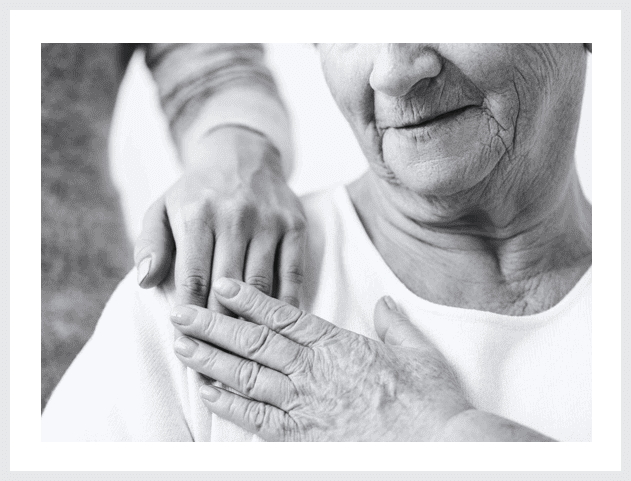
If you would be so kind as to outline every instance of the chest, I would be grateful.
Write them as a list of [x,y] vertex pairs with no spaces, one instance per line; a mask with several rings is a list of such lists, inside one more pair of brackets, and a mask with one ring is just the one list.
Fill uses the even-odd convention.
[[345,269],[343,260],[328,263],[325,259],[321,266],[320,281],[310,293],[307,310],[339,326],[374,339],[378,338],[373,326],[373,309],[380,297],[387,294],[393,297],[401,309],[411,320],[442,352],[455,370],[470,401],[477,408],[506,417],[560,440],[589,440],[591,433],[591,320],[587,314],[591,311],[590,299],[548,322],[517,322],[513,325],[495,321],[491,314],[488,320],[468,317],[464,309],[455,309],[453,315],[438,314],[415,303],[388,282],[375,276],[354,276],[351,269]]

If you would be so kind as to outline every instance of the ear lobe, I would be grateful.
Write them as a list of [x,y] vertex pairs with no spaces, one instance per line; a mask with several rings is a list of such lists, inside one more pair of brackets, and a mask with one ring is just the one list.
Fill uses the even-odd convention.
[[591,53],[592,51],[592,43],[584,43],[585,48]]

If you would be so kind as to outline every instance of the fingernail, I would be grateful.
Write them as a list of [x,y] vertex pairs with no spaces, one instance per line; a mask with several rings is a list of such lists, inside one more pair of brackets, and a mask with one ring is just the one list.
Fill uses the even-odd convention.
[[385,295],[387,296],[384,296],[384,301],[390,310],[393,310],[398,312],[398,308],[396,304],[393,299],[389,296]]
[[195,319],[197,315],[197,310],[186,306],[176,306],[171,312],[171,318],[174,323],[185,326],[192,324]]
[[221,395],[221,391],[210,385],[203,385],[200,389],[200,393],[202,397],[211,402],[215,402]]
[[227,278],[220,278],[215,282],[213,287],[215,291],[223,297],[227,298],[231,298],[237,295],[239,291],[241,286],[237,283]]
[[194,352],[198,346],[196,342],[189,338],[185,337],[181,337],[176,340],[175,344],[175,348],[176,352],[185,357],[191,357]]
[[149,272],[151,265],[151,256],[147,256],[139,263],[137,271],[137,283],[142,286],[142,283],[145,279]]

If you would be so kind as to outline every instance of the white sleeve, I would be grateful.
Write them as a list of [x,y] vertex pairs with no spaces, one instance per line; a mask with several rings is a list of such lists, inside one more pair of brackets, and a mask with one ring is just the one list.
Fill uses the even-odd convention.
[[42,441],[192,441],[192,435],[189,426],[190,413],[186,413],[189,405],[186,368],[177,360],[172,349],[174,331],[169,319],[170,306],[163,292],[159,289],[143,290],[137,287],[134,270],[119,285],[103,311],[93,335],[67,371],[53,393],[42,416]]

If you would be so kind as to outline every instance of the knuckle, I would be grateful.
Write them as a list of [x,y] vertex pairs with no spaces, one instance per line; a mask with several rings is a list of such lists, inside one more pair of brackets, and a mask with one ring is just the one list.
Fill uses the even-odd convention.
[[[315,338],[314,343],[322,342],[328,339],[332,339],[336,338],[339,334],[339,329],[335,325],[325,322],[320,324],[317,330],[318,332]],[[311,320],[306,321],[310,322]]]
[[290,216],[286,223],[287,227],[290,231],[301,232],[306,229],[306,219],[302,216]]
[[248,276],[245,280],[246,283],[254,287],[267,295],[271,294],[272,286],[272,280],[269,276],[262,274],[256,274],[254,275]]
[[216,324],[216,319],[219,314],[213,311],[206,311],[203,315],[199,316],[202,318],[202,324],[201,328],[202,332],[208,339],[212,339],[214,336],[214,332]]
[[191,295],[196,298],[203,298],[207,296],[210,288],[210,281],[208,276],[197,273],[188,273],[181,283],[182,287],[187,294]]
[[249,397],[257,386],[257,382],[260,371],[260,367],[256,362],[242,361],[238,370],[238,376],[239,384],[242,388],[242,393]]
[[267,411],[264,405],[260,403],[251,402],[246,409],[246,413],[245,414],[251,425],[254,429],[255,433],[259,433],[265,425],[266,420],[267,416]]
[[223,202],[223,207],[227,212],[234,213],[240,213],[245,211],[249,209],[252,205],[244,196],[237,195],[230,198]]
[[273,332],[265,326],[255,326],[247,335],[243,337],[245,343],[243,351],[246,356],[250,358],[255,358],[264,348],[269,342]]
[[248,312],[252,314],[258,314],[262,312],[266,312],[267,302],[267,298],[261,295],[259,291],[254,289],[242,289],[238,295],[242,296],[239,300],[241,306]]
[[244,220],[251,220],[257,215],[257,204],[241,196],[237,196],[224,201],[221,207],[220,212],[225,221],[226,219],[236,221],[239,226]]
[[303,269],[300,265],[296,264],[290,264],[287,268],[283,270],[281,276],[283,280],[296,284],[302,284],[304,279]]
[[[291,375],[310,371],[309,366],[311,366],[313,361],[312,356],[313,351],[309,349],[298,349],[294,356],[291,356],[287,363],[283,368],[283,371]],[[289,398],[292,399],[298,396],[295,389],[291,389],[289,393]]]
[[229,403],[227,407],[227,410],[229,418],[233,419],[237,419],[241,417],[241,413],[240,404],[237,400],[238,398],[233,397]]
[[216,366],[217,360],[217,353],[213,350],[211,350],[199,360],[200,366],[204,374],[210,374],[214,372]]
[[180,212],[181,217],[186,227],[194,227],[199,224],[204,222],[205,220],[213,210],[213,206],[208,198],[203,197],[187,203],[181,207]]
[[267,317],[267,324],[271,325],[273,330],[280,332],[284,329],[296,323],[302,317],[304,313],[298,309],[290,305],[280,304],[269,310]]
[[299,301],[298,297],[291,295],[284,295],[280,300],[295,307],[299,307]]
[[216,229],[219,233],[238,239],[240,239],[248,233],[248,231],[254,224],[253,220],[243,218],[236,216],[226,216],[217,220]]
[[285,231],[285,223],[282,217],[276,213],[268,210],[262,213],[261,217],[261,221],[259,227],[260,233],[267,233],[271,235],[281,232]]
[[214,218],[210,212],[194,217],[183,217],[182,227],[183,235],[194,236],[205,236],[213,230]]

